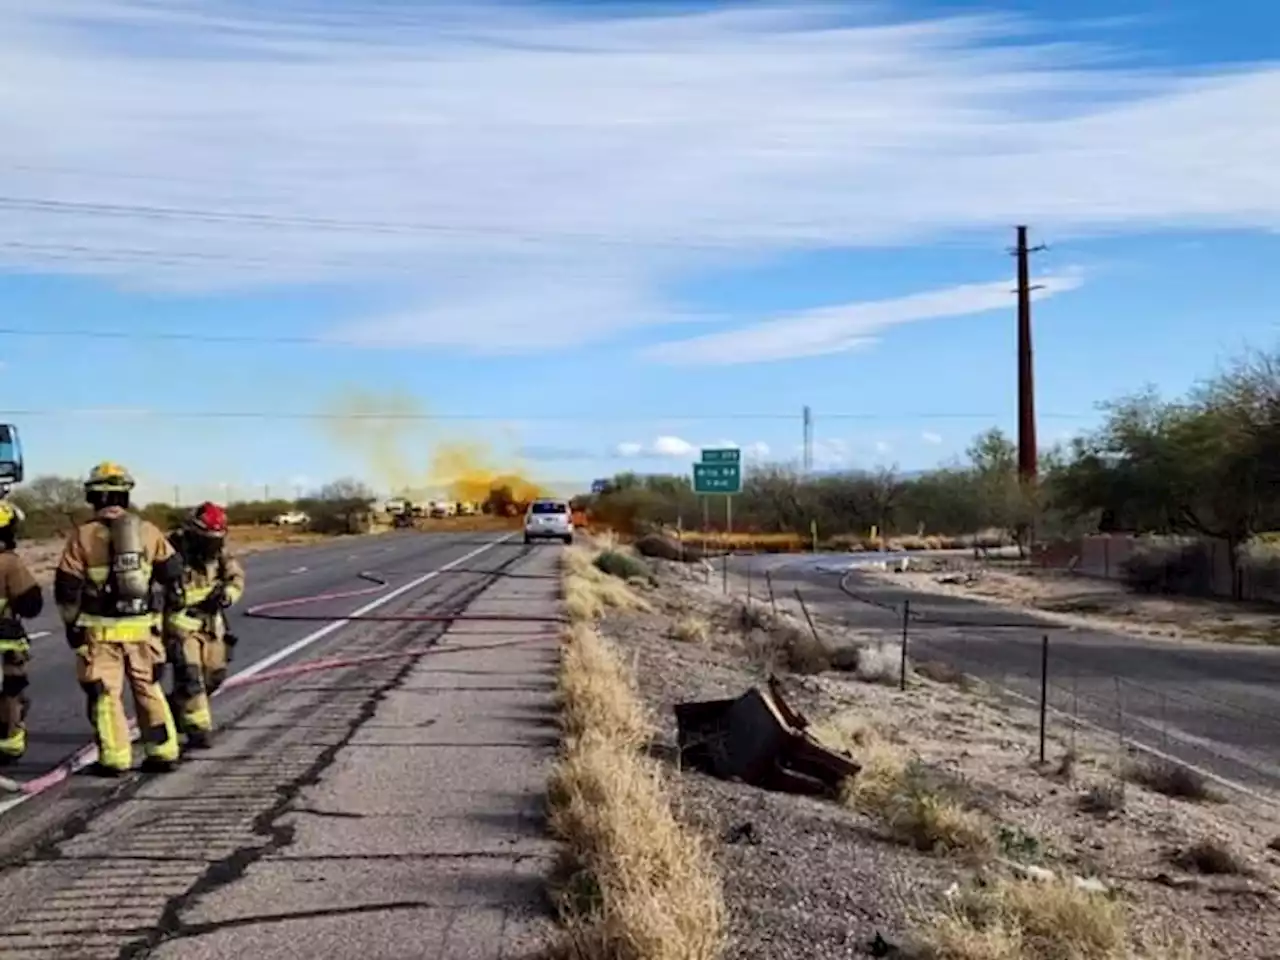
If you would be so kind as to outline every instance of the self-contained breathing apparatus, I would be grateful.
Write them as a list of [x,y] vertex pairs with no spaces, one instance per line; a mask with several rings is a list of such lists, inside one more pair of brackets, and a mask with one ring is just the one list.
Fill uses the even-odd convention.
[[[141,517],[128,509],[130,493],[135,484],[133,477],[121,466],[107,461],[94,467],[85,485],[85,498],[97,515],[96,521],[107,526],[109,553],[107,578],[99,589],[94,613],[99,616],[126,618],[144,616],[159,609],[153,596],[151,571],[146,561]],[[103,514],[111,506],[119,509]]]
[[103,589],[104,614],[125,617],[144,615],[152,610],[151,574],[145,570],[140,518],[132,512],[125,512],[109,520],[110,538],[110,571]]

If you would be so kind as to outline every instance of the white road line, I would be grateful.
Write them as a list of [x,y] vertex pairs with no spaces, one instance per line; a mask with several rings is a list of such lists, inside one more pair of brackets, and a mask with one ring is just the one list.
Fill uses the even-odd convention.
[[301,566],[289,571],[290,575],[298,574],[306,572],[309,568],[305,566]]
[[[377,609],[394,599],[484,552],[510,539],[514,534],[509,534],[482,546],[432,571],[416,578],[388,593],[378,597],[347,615],[351,618],[358,617]],[[337,620],[309,634],[271,655],[260,660],[229,678],[254,676],[342,628],[347,620]],[[220,689],[214,696],[224,691]]]
[[[256,662],[228,679],[252,677],[270,668],[281,661],[301,651],[346,626],[350,619],[364,615],[381,607],[402,595],[434,579],[484,552],[509,540],[515,534],[507,534],[406,583],[351,612],[343,619],[339,619],[303,637],[279,651]],[[50,788],[63,779],[96,761],[97,749],[91,744],[84,748],[65,776],[48,784]],[[31,793],[24,793],[0,803],[0,816],[43,793],[44,789]],[[22,789],[23,784],[0,777],[0,790],[16,792]],[[131,721],[131,736],[137,737],[136,721]],[[216,690],[211,697],[224,693],[232,687]],[[31,637],[47,635],[49,630]]]
[[51,635],[51,631],[39,631],[28,634],[28,640],[34,640]]

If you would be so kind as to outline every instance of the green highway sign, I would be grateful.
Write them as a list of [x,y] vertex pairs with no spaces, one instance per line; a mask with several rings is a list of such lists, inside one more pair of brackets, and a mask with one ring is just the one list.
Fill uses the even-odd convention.
[[706,462],[694,464],[693,470],[695,494],[739,494],[742,488],[742,479],[740,463],[735,462]]
[[701,453],[701,464],[740,464],[741,458],[741,452],[739,448],[702,448]]

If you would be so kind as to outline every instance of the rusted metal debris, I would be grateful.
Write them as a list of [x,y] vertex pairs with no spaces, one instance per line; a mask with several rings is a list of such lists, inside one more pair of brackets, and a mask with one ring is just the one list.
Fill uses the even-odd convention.
[[821,744],[807,732],[808,721],[787,703],[777,680],[771,676],[766,691],[754,687],[736,699],[685,702],[674,707],[682,763],[722,779],[740,781],[763,788],[810,795],[836,795],[843,780],[857,775],[861,768],[855,760]]

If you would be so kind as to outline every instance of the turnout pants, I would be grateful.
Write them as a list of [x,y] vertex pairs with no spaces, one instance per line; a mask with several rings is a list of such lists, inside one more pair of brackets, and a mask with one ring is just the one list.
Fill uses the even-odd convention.
[[180,728],[185,732],[193,731],[210,732],[213,725],[209,698],[224,682],[227,674],[228,650],[224,640],[206,632],[194,632],[181,635],[171,646],[171,653],[174,664],[174,686],[171,700]]
[[132,762],[132,748],[123,696],[126,684],[132,692],[144,750],[148,758],[172,762],[179,758],[179,743],[173,717],[160,682],[166,660],[162,641],[156,640],[123,642],[91,641],[77,649],[77,677],[88,699],[88,714],[99,750],[99,761],[104,766],[119,770],[129,769]]
[[21,640],[0,641],[0,667],[2,671],[0,682],[0,763],[11,762],[21,758],[26,752],[26,730],[25,721],[30,702],[25,692],[28,685],[27,668],[29,660],[29,648],[26,642]]

